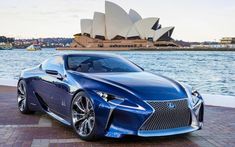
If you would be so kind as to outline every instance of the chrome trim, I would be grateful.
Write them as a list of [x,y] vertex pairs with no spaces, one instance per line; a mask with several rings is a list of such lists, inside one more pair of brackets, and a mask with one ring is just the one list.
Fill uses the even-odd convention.
[[105,129],[107,129],[109,121],[110,121],[111,116],[114,109],[115,108],[110,108],[109,114],[106,122]]
[[72,124],[70,123],[61,117],[57,115],[50,111],[45,111],[48,115],[54,118],[60,122],[61,122],[66,125],[70,126]]
[[[191,126],[199,126],[201,125],[199,124],[204,122],[199,122],[198,118],[199,119],[198,114],[196,114],[198,110],[199,111],[201,107],[202,104],[203,106],[203,101],[201,100],[199,100],[197,105],[195,106],[197,107],[191,107],[193,106],[190,107],[192,119]],[[198,109],[195,109],[196,108]]]
[[138,107],[129,106],[120,104],[114,103],[111,101],[108,102],[108,103],[113,105],[126,108],[133,109],[141,110],[145,110],[143,107],[137,104]]
[[138,129],[138,133],[139,131],[142,127],[151,117],[155,112],[155,110],[150,104],[149,105],[147,101],[144,101],[148,106],[152,108],[152,114],[150,114],[150,115],[142,124]]
[[191,132],[195,131],[199,129],[199,127],[195,127],[189,126],[190,127],[185,127],[170,129],[161,130],[147,131],[138,131],[138,135],[137,133],[138,136],[146,137],[161,136],[167,136],[171,135],[182,134]]

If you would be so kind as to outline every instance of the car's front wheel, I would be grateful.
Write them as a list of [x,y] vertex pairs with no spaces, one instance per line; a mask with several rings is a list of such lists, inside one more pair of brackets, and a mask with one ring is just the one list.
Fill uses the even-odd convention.
[[80,138],[84,140],[93,140],[97,138],[96,132],[95,113],[93,104],[91,100],[86,94],[85,92],[79,92],[74,98],[72,102],[71,108],[72,124],[74,129]]
[[28,100],[27,87],[26,82],[24,80],[20,80],[18,83],[17,88],[17,97],[18,107],[21,113],[25,114],[29,114],[34,112],[30,110],[28,106]]

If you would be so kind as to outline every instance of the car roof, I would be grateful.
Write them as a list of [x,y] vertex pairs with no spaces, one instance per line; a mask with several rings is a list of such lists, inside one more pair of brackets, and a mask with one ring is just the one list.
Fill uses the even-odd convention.
[[70,56],[84,56],[99,57],[116,57],[120,58],[122,56],[112,53],[91,53],[87,52],[89,53],[83,52],[85,53],[67,53],[57,54],[54,56],[61,56],[65,57]]

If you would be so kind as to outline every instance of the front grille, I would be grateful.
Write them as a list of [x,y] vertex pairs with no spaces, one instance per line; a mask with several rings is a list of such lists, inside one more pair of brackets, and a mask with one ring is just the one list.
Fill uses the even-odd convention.
[[152,106],[155,110],[155,111],[145,123],[141,126],[140,130],[148,130],[146,131],[154,130],[158,130],[169,129],[174,128],[185,127],[190,125],[191,113],[189,108],[187,99],[182,99],[184,100],[170,101],[148,101],[147,103]]

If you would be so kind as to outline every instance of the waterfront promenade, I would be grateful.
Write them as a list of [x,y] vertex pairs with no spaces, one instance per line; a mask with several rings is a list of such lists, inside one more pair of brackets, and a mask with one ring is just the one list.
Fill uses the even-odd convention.
[[[205,121],[203,129],[189,134],[175,136],[163,137],[148,138],[132,137],[127,137],[123,139],[111,139],[107,138],[93,142],[85,142],[77,138],[77,137],[71,128],[65,126],[53,119],[44,114],[38,113],[31,115],[24,115],[19,112],[17,108],[16,95],[16,88],[7,86],[0,86],[0,147],[24,146],[25,147],[31,146],[36,147],[41,147],[48,146],[52,147],[85,146],[136,146],[180,146],[178,147],[187,146],[195,147],[198,146],[203,146],[207,147],[214,146],[235,146],[235,108],[233,108],[235,106],[230,103],[221,103],[223,105],[228,107],[224,107],[212,106],[206,105],[205,110]],[[219,105],[220,103],[216,103],[213,101],[206,101],[215,105]],[[10,85],[14,86],[15,82],[10,82]],[[227,108],[230,106],[231,108]]]
[[235,51],[235,48],[217,48],[209,47],[211,48],[201,47],[196,48],[186,47],[158,47],[140,48],[130,48],[126,47],[112,48],[85,48],[79,47],[81,48],[69,47],[59,47],[55,49],[61,51],[71,51],[69,50],[78,51]]

